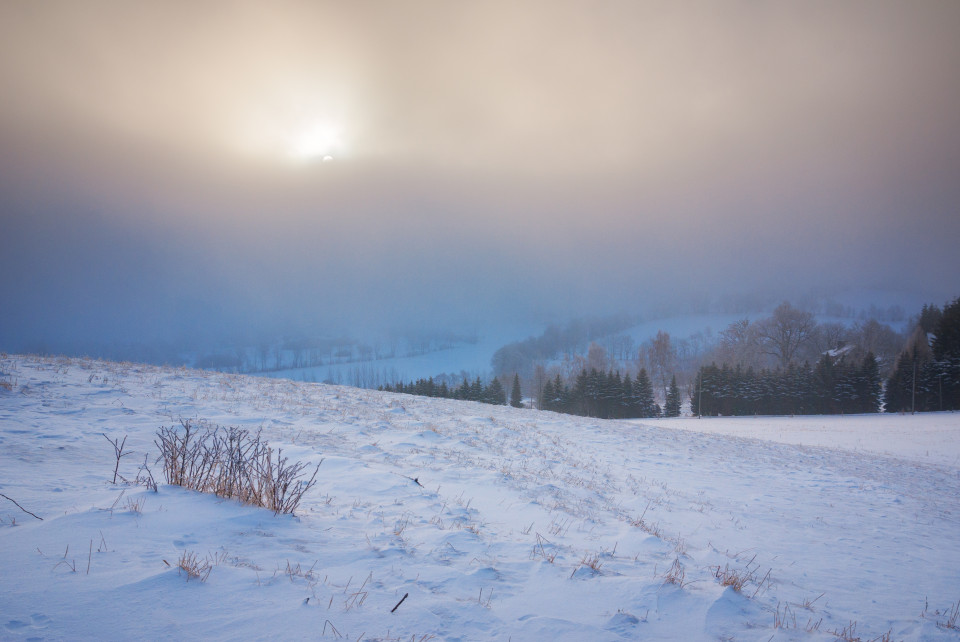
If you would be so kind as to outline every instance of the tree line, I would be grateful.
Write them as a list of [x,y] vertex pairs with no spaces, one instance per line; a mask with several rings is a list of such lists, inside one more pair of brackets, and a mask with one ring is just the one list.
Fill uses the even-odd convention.
[[[694,378],[686,386],[692,415],[803,415],[948,410],[960,409],[960,297],[941,309],[934,305],[924,306],[908,340],[891,367],[897,348],[890,349],[897,336],[902,347],[904,338],[873,320],[855,326],[852,335],[836,324],[817,325],[811,314],[782,303],[770,318],[754,323],[742,319],[722,331],[715,355],[722,364],[699,365]],[[638,369],[621,374],[602,346],[591,342],[586,357],[572,364],[576,369],[557,369],[546,376],[543,366],[524,384],[531,387],[532,405],[545,410],[602,418],[644,418],[680,415],[681,396],[673,368],[677,363],[669,335],[661,331],[646,352],[654,374],[637,362]],[[382,386],[381,390],[502,404],[508,400],[498,377],[485,386],[479,377],[471,383],[465,378],[458,388],[426,378],[413,383]],[[522,407],[521,378],[515,371],[510,399],[511,405]],[[876,347],[887,357],[879,358],[871,348]]]
[[[505,405],[507,401],[507,394],[499,378],[495,377],[490,383],[484,385],[479,376],[471,383],[465,377],[458,387],[450,387],[444,380],[437,384],[432,376],[426,379],[422,378],[405,385],[402,381],[392,385],[385,385],[378,387],[379,391],[402,393],[430,397],[473,401],[497,405]],[[519,377],[515,374],[510,396],[510,405],[518,408],[523,406]]]
[[754,370],[750,368],[711,365],[700,368],[690,394],[691,412],[695,415],[769,415],[869,413],[879,413],[882,389],[882,382],[877,361],[871,352],[861,360],[847,358],[846,354],[825,353],[813,368],[807,362],[801,365],[789,364],[784,368]]
[[960,409],[960,297],[940,309],[936,305],[924,306],[917,325],[906,346],[899,356],[883,393],[886,412],[904,412],[950,410]]
[[[645,369],[641,369],[634,382],[629,373],[623,376],[618,372],[601,372],[595,369],[583,369],[571,385],[567,385],[559,374],[553,380],[547,381],[537,402],[540,409],[577,415],[605,418],[647,418],[663,416],[680,416],[681,397],[675,376],[671,382],[664,408],[655,402],[653,386]],[[402,382],[377,388],[382,391],[404,393],[423,396],[464,400],[500,405],[507,404],[507,395],[499,379],[495,378],[485,386],[478,376],[472,383],[464,379],[460,386],[451,389],[444,381],[437,385],[432,377],[406,384]],[[523,407],[519,375],[514,375],[509,404],[515,407]]]
[[571,385],[567,385],[559,375],[544,384],[540,400],[540,409],[584,416],[619,419],[624,418],[649,418],[662,416],[680,416],[681,399],[675,376],[672,380],[664,408],[655,402],[653,385],[645,369],[641,369],[634,380],[629,373],[622,376],[619,372],[603,372],[591,367],[589,372],[585,369],[581,370]]

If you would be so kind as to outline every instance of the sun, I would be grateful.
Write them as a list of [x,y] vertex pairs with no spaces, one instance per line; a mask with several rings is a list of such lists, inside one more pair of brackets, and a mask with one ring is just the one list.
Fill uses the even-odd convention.
[[330,162],[340,155],[344,149],[342,130],[339,126],[333,123],[314,123],[305,127],[290,138],[290,153],[292,157],[302,161],[317,161]]

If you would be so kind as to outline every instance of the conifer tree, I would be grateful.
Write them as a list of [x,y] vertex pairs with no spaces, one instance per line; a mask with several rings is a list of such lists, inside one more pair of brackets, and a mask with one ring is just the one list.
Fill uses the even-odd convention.
[[814,372],[814,378],[815,396],[817,400],[817,405],[814,411],[817,414],[831,414],[835,405],[834,394],[835,378],[836,374],[832,358],[825,353],[816,364]]
[[690,392],[690,400],[691,414],[698,417],[701,413],[700,401],[702,396],[703,376],[704,367],[701,366],[694,381],[694,384]]
[[882,382],[877,361],[873,353],[869,351],[864,358],[860,368],[859,386],[861,386],[859,394],[860,404],[859,411],[866,413],[877,413],[880,409],[880,405],[882,389]]
[[652,384],[645,368],[642,368],[638,374],[635,386],[637,399],[638,412],[638,416],[642,418],[649,418],[658,415],[654,400]]
[[515,373],[510,399],[510,404],[512,407],[519,408],[523,407],[520,383],[518,374]]
[[469,395],[468,399],[472,401],[482,401],[484,398],[484,393],[485,389],[483,385],[479,376],[478,376],[470,387]]
[[608,373],[604,385],[603,397],[604,409],[604,416],[612,418],[621,418],[624,416],[622,410],[623,383],[619,371],[612,374]]
[[665,414],[666,417],[677,417],[680,415],[681,401],[679,389],[678,389],[675,375],[673,375],[671,380],[666,399]]
[[540,400],[540,406],[542,410],[556,410],[554,397],[555,397],[553,381],[548,379],[544,385],[542,391],[542,397]]
[[953,410],[960,408],[960,297],[945,306],[934,328],[933,355],[936,362],[936,371],[930,374],[937,379],[930,384],[935,387],[936,409]]
[[558,373],[553,381],[553,409],[559,412],[570,412],[570,392]]
[[456,390],[454,398],[462,400],[469,400],[471,392],[471,387],[466,377],[465,376],[462,383]]
[[505,391],[498,378],[495,377],[485,389],[482,399],[485,403],[496,405],[505,405],[507,400]]
[[636,416],[634,400],[635,396],[634,385],[629,373],[624,376],[621,386],[623,387],[619,398],[620,412],[620,417],[627,418],[632,418]]

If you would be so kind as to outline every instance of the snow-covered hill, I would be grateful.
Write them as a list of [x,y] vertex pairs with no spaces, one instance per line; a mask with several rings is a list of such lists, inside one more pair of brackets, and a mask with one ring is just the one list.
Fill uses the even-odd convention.
[[[270,379],[80,360],[9,357],[0,360],[4,386],[0,386],[0,492],[42,518],[41,522],[0,496],[0,639],[296,639],[401,640],[836,639],[832,631],[852,639],[959,639],[948,610],[960,603],[960,467],[955,456],[925,459],[915,450],[861,448],[844,438],[831,445],[830,433],[850,433],[849,418],[819,418],[818,447],[693,432],[695,419],[643,425]],[[120,474],[133,478],[141,461],[155,458],[154,432],[182,418],[201,418],[217,424],[257,428],[287,456],[319,463],[318,482],[294,518],[161,484],[157,492],[112,482],[114,449],[104,438],[129,436]],[[884,416],[857,419],[855,430],[885,435],[933,422],[938,428],[917,434],[935,452],[946,434],[955,449],[960,428],[960,414],[915,418]],[[189,579],[175,567],[183,554],[193,554],[213,567],[205,582]],[[782,420],[766,418],[761,423],[776,431]]]

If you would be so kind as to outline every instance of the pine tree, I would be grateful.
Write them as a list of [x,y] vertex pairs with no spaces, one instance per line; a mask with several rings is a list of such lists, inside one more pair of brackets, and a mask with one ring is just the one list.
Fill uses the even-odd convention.
[[835,379],[833,395],[833,399],[834,403],[833,412],[842,414],[856,411],[858,398],[857,389],[857,372],[845,360],[841,360],[839,364],[835,367]]
[[638,409],[638,416],[642,418],[647,418],[654,417],[658,414],[656,408],[654,400],[652,384],[645,368],[642,368],[638,374],[635,386]]
[[886,412],[910,412],[936,409],[933,387],[939,388],[939,382],[935,383],[932,380],[938,377],[934,374],[934,356],[928,341],[928,335],[919,324],[914,330],[903,352],[899,355],[893,373],[888,381],[884,397]]
[[690,393],[690,402],[691,414],[695,416],[699,416],[701,412],[700,403],[700,398],[702,393],[703,381],[703,375],[704,367],[701,366],[694,381],[694,384]]
[[589,409],[587,405],[587,398],[590,385],[588,374],[584,368],[577,377],[572,388],[569,392],[567,402],[567,412],[584,416],[589,414]]
[[553,381],[553,409],[559,412],[570,412],[571,402],[570,400],[571,394],[558,373]]
[[918,322],[924,333],[935,333],[942,320],[943,314],[947,310],[941,311],[938,306],[932,304],[928,305],[924,304]]
[[620,410],[620,417],[627,418],[632,418],[636,416],[634,399],[635,397],[633,382],[628,372],[624,377],[622,383],[622,388],[619,400]]
[[523,407],[520,383],[518,374],[515,373],[513,384],[510,397],[510,404],[512,407],[519,408]]
[[486,403],[497,405],[505,405],[507,400],[505,391],[498,378],[495,377],[484,391],[483,398],[482,400]]
[[555,401],[554,385],[552,381],[548,379],[544,385],[542,391],[542,397],[540,400],[540,406],[542,410],[556,410]]
[[824,354],[816,364],[814,372],[814,388],[816,399],[816,407],[814,411],[817,414],[832,414],[836,403],[834,399],[836,374],[832,358],[828,354]]
[[905,354],[901,354],[893,371],[887,381],[883,396],[885,412],[890,413],[909,411],[911,407],[911,397],[912,357]]
[[954,410],[960,408],[960,298],[956,298],[953,302],[946,305],[937,321],[934,331],[935,336],[932,347],[934,359],[936,360],[936,404],[935,409]]
[[678,387],[677,388],[676,376],[674,375],[671,380],[666,400],[665,413],[665,417],[677,417],[680,415],[681,401],[680,393]]
[[861,388],[859,393],[860,403],[859,411],[866,413],[877,413],[880,409],[880,405],[882,389],[882,382],[877,361],[873,353],[869,351],[864,358],[860,368],[860,375],[859,380]]
[[623,418],[623,383],[619,371],[611,375],[608,373],[605,384],[604,395],[605,412],[607,417],[616,418]]

